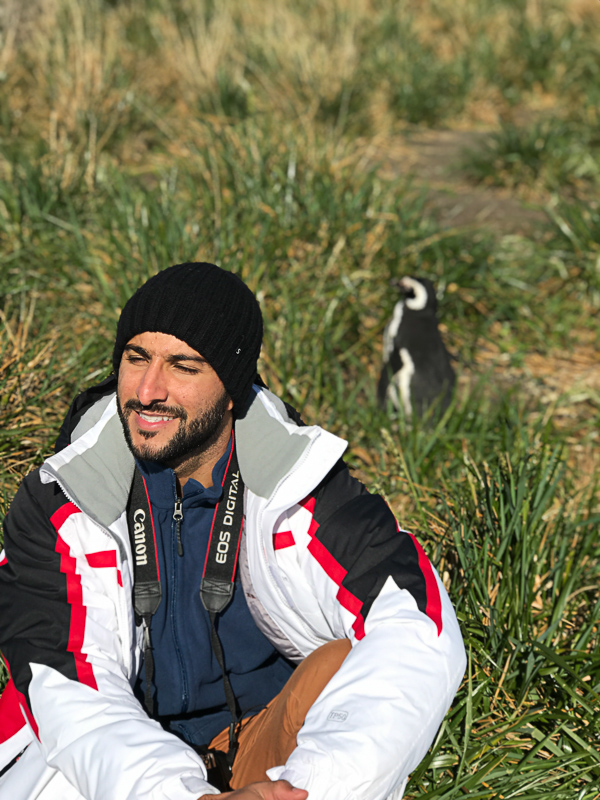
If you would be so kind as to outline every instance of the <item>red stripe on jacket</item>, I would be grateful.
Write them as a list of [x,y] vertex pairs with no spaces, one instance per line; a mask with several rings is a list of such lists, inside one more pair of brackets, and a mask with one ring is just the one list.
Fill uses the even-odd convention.
[[67,584],[67,600],[71,608],[71,620],[67,650],[73,654],[78,678],[80,682],[97,690],[97,685],[92,666],[87,659],[87,655],[82,652],[86,620],[86,607],[83,602],[83,595],[80,575],[77,572],[77,565],[76,558],[71,555],[70,547],[60,535],[60,529],[64,523],[72,514],[81,512],[73,503],[68,502],[56,511],[50,519],[57,532],[57,539],[55,550],[61,555],[61,572],[65,573]]
[[115,568],[117,572],[117,579],[119,586],[123,586],[121,571],[117,568],[117,557],[115,551],[110,550],[108,551],[101,551],[94,553],[87,554],[86,557],[89,565],[93,568]]
[[4,661],[6,665],[10,680],[7,684],[0,698],[0,743],[6,741],[18,732],[25,724],[25,720],[24,713],[35,735],[39,739],[39,731],[38,726],[29,708],[24,694],[17,689],[12,678],[10,667],[4,656]]
[[282,549],[295,545],[295,540],[292,531],[281,531],[273,534],[273,545],[275,550]]
[[18,732],[25,724],[25,719],[21,710],[21,705],[18,691],[11,678],[7,684],[0,698],[0,743],[5,742]]
[[412,539],[418,554],[418,563],[425,580],[427,601],[425,614],[436,624],[438,636],[442,633],[442,604],[439,589],[432,565],[420,544],[413,534],[408,534]]
[[[362,639],[365,635],[364,620],[361,613],[362,603],[358,598],[341,585],[348,572],[334,557],[325,546],[315,536],[320,524],[312,516],[308,532],[311,538],[307,549],[339,588],[336,597],[342,606],[356,617],[352,627],[358,640]],[[309,497],[299,504],[313,515],[316,503],[315,497]]]

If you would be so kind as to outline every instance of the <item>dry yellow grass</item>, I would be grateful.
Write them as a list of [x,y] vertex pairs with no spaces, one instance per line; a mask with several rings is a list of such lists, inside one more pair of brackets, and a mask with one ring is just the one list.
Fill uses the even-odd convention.
[[[291,0],[232,0],[210,7],[199,0],[116,3],[113,7],[88,0],[5,0],[0,7],[0,74],[15,137],[37,129],[48,147],[49,159],[67,184],[83,173],[90,183],[104,151],[120,161],[144,163],[153,149],[149,143],[158,134],[164,143],[185,140],[196,121],[213,115],[226,122],[227,110],[206,109],[206,97],[218,95],[220,85],[244,98],[250,113],[267,113],[305,127],[312,125],[322,105],[350,102],[343,97],[344,87],[359,87],[365,116],[378,134],[393,127],[394,115],[389,107],[389,89],[395,78],[377,70],[378,48],[371,45],[367,35],[381,27],[395,25],[431,51],[443,63],[459,58],[476,42],[498,60],[510,79],[511,67],[507,44],[514,26],[514,11],[508,5],[442,0],[385,5],[368,0],[298,3]],[[592,0],[575,0],[543,6],[536,0],[527,3],[527,19],[557,33],[569,25],[588,28],[600,19],[600,4]],[[510,111],[505,99],[482,77],[474,76],[462,110],[453,121],[462,127],[495,123]],[[400,40],[389,56],[401,73],[407,57]],[[545,106],[554,106],[560,99],[546,96]],[[532,93],[545,96],[540,87]],[[119,136],[127,126],[128,137]]]

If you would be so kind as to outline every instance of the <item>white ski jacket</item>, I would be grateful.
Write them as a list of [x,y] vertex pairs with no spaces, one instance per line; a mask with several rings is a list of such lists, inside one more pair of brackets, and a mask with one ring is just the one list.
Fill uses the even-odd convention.
[[[236,448],[245,487],[245,525],[240,565],[243,588],[256,623],[284,655],[298,661],[329,640],[347,637],[353,645],[348,657],[311,709],[289,760],[268,773],[309,791],[310,800],[380,800],[401,796],[409,774],[425,755],[455,695],[465,669],[465,653],[456,617],[443,585],[414,536],[399,530],[385,502],[353,479],[340,460],[347,443],[317,426],[297,426],[278,397],[254,386],[256,394],[244,417],[236,421]],[[114,395],[97,404],[79,421],[70,446],[53,456],[24,480],[5,521],[5,550],[0,556],[0,648],[13,678],[0,701],[0,770],[25,748],[19,760],[0,777],[0,800],[192,800],[217,790],[207,783],[204,765],[194,750],[149,718],[132,691],[142,663],[142,632],[135,624],[132,602],[132,557],[125,510],[135,464],[123,437]]]

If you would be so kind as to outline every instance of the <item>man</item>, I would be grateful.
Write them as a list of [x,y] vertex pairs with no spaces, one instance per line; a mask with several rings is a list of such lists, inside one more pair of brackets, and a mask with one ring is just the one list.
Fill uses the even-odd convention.
[[255,370],[262,340],[262,318],[256,298],[237,276],[210,264],[180,264],[156,274],[133,295],[120,316],[113,357],[117,386],[110,380],[77,399],[61,433],[57,453],[25,479],[5,520],[4,554],[0,558],[0,647],[12,677],[0,706],[0,769],[21,755],[0,777],[0,797],[21,798],[195,800],[230,788],[240,800],[327,800],[400,798],[408,776],[427,751],[461,681],[466,661],[457,621],[444,588],[415,538],[398,527],[386,503],[351,477],[341,458],[347,443],[317,426],[304,426],[293,410],[264,388]]

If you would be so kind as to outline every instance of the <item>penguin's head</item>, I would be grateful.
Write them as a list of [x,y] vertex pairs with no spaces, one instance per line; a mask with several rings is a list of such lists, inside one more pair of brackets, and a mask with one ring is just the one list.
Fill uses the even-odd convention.
[[437,300],[434,288],[432,282],[425,278],[404,277],[400,279],[396,279],[391,283],[403,294],[405,307],[413,312],[420,312],[425,310],[435,313],[437,306]]

